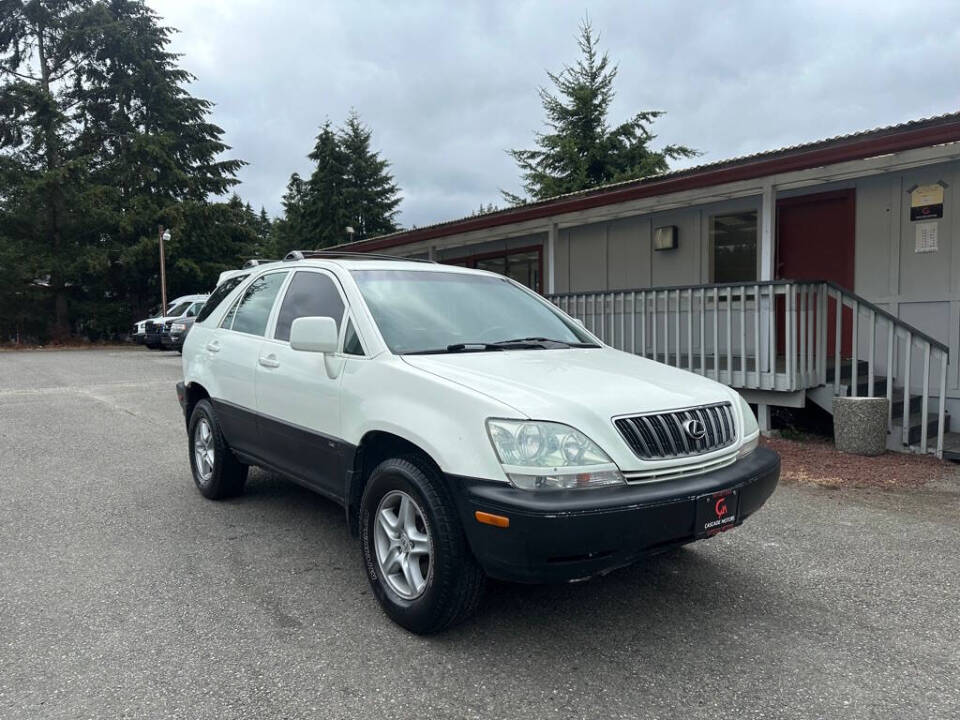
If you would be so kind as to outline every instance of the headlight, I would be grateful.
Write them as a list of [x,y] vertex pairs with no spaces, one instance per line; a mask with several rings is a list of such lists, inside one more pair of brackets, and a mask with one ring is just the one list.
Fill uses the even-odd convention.
[[173,323],[170,328],[172,332],[182,332],[186,329],[186,325],[182,323]]
[[755,451],[759,444],[759,426],[755,417],[749,405],[742,396],[739,396],[741,414],[743,418],[743,436],[744,440],[738,452],[738,457],[744,457]]
[[486,425],[493,446],[509,480],[516,487],[529,490],[578,489],[624,484],[624,479],[619,469],[601,448],[579,431],[567,425],[552,422],[490,419]]

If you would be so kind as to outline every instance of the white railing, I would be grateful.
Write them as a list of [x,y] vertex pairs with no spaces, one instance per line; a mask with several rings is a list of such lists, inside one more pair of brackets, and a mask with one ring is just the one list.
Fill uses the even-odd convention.
[[[942,453],[948,348],[942,343],[855,294],[828,281],[786,281],[703,285],[549,295],[548,298],[610,346],[713,378],[736,388],[793,392],[832,384],[834,395],[875,395],[878,376],[885,379],[883,390],[890,401],[889,430],[902,432],[903,444],[910,445],[911,393],[917,388],[921,405],[920,451],[926,452],[929,443],[927,418],[932,387],[930,375],[932,356],[939,356],[937,455]],[[901,427],[894,428],[893,404],[902,402]],[[902,387],[902,401],[894,397],[895,380]]]

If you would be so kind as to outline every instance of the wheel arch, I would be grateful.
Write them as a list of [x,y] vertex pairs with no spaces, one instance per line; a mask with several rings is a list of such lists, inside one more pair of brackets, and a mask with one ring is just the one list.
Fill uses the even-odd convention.
[[440,466],[431,454],[415,442],[389,431],[379,430],[371,430],[364,434],[355,451],[352,464],[347,470],[345,481],[346,485],[344,494],[345,506],[350,533],[355,537],[359,535],[359,516],[360,504],[365,486],[372,471],[383,461],[392,457],[418,457],[438,474],[442,474]]
[[198,382],[185,383],[184,411],[185,421],[189,427],[190,418],[197,403],[203,399],[209,399],[210,395],[206,388]]

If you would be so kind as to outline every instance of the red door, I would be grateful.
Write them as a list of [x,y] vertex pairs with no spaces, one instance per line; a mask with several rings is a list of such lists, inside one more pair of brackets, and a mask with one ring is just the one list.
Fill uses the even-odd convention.
[[[852,291],[854,287],[855,211],[855,190],[851,189],[789,198],[777,202],[777,222],[776,279],[809,280],[829,280]],[[844,330],[841,350],[844,357],[849,357],[852,351],[850,330],[852,319],[851,309],[845,309],[843,317]],[[835,351],[834,327],[836,311],[833,303],[828,303],[827,334],[828,343],[827,356],[832,357]],[[782,334],[780,334],[779,348],[782,352]]]

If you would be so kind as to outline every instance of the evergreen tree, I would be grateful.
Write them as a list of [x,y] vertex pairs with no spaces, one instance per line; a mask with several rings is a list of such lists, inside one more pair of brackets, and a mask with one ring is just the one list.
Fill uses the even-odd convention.
[[67,282],[75,270],[77,238],[82,238],[77,217],[69,210],[76,204],[85,173],[82,150],[71,139],[77,127],[69,112],[81,98],[78,69],[88,62],[94,46],[100,9],[92,2],[4,0],[0,4],[0,77],[4,81],[0,89],[0,149],[7,188],[5,195],[6,230],[22,250],[30,253],[22,257],[27,275],[43,276],[52,296],[54,313],[50,331],[60,337],[68,332]]
[[399,191],[389,171],[389,162],[381,158],[379,153],[371,149],[372,131],[362,123],[357,113],[352,111],[338,136],[346,161],[346,173],[342,195],[342,201],[349,226],[354,228],[354,237],[358,240],[377,235],[393,232],[397,230],[395,219],[400,200]]
[[335,130],[328,119],[321,128],[309,157],[315,165],[310,177],[304,182],[296,172],[292,175],[283,198],[283,217],[274,222],[272,235],[274,247],[281,256],[292,249],[319,248],[342,243],[350,239],[346,228],[354,228],[353,239],[360,239],[395,231],[397,227],[395,220],[400,199],[398,190],[389,171],[389,163],[371,148],[371,131],[353,111],[342,128]]
[[328,119],[322,127],[316,139],[315,145],[308,157],[316,164],[304,190],[301,232],[302,247],[319,248],[343,242],[346,237],[345,229],[349,223],[343,199],[348,161],[340,142]]
[[[190,96],[184,87],[193,78],[178,66],[176,56],[166,50],[171,32],[141,0],[0,0],[0,168],[11,184],[0,200],[4,205],[3,234],[16,240],[21,253],[15,261],[27,276],[43,279],[53,300],[49,313],[50,335],[61,336],[71,329],[93,334],[128,325],[129,316],[159,298],[157,251],[159,226],[170,228],[175,239],[169,251],[172,285],[179,284],[176,245],[191,228],[188,221],[211,195],[222,194],[234,184],[240,161],[219,159],[228,148],[221,140],[222,130],[209,122],[210,102]],[[235,221],[235,213],[217,216],[218,223]],[[242,238],[227,232],[238,244]]]
[[[612,129],[608,123],[609,109],[615,94],[614,83],[619,67],[610,64],[607,53],[599,54],[597,37],[587,19],[581,23],[578,43],[582,56],[573,67],[567,66],[559,73],[547,73],[556,90],[556,95],[545,88],[539,90],[549,132],[536,134],[537,150],[516,149],[508,151],[520,167],[525,192],[535,201],[623,180],[639,178],[664,172],[669,168],[668,161],[695,156],[697,152],[683,145],[669,145],[657,152],[648,147],[655,138],[648,127],[664,113],[660,111],[643,111]],[[527,201],[523,197],[504,191],[503,195],[511,203],[518,204]]]
[[304,204],[305,184],[299,174],[294,172],[291,176],[282,199],[283,215],[272,224],[270,245],[271,255],[279,258],[283,257],[292,250],[307,247],[303,244],[305,237],[303,214],[304,210]]

